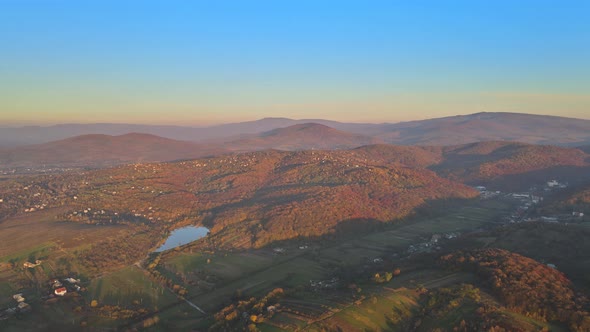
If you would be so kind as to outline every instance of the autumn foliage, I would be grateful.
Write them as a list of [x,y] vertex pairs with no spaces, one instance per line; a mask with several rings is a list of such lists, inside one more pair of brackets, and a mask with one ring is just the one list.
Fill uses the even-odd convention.
[[585,298],[576,294],[572,284],[564,274],[554,269],[529,258],[502,249],[484,249],[471,251],[461,251],[441,257],[442,264],[462,270],[472,271],[482,280],[485,286],[491,288],[494,294],[511,310],[542,320],[563,322],[568,324],[575,331],[587,331],[590,327],[590,317],[587,311],[587,303]]

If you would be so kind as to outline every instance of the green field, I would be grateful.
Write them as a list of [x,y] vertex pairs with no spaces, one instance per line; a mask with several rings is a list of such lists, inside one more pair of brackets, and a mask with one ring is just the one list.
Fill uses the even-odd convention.
[[[180,299],[160,283],[153,280],[139,267],[131,266],[91,279],[83,296],[85,303],[95,300],[101,305],[128,307],[142,307],[154,312],[162,322],[149,330],[204,328],[211,323],[211,315],[227,304],[234,296],[260,298],[274,288],[292,289],[309,286],[311,280],[326,280],[332,278],[338,270],[370,264],[375,258],[396,259],[396,254],[404,254],[410,245],[429,241],[432,235],[453,232],[466,232],[496,221],[500,215],[511,209],[511,203],[497,200],[476,201],[469,206],[456,207],[433,217],[423,217],[388,225],[382,231],[322,242],[308,242],[308,247],[301,249],[295,242],[276,244],[268,248],[237,251],[196,252],[176,250],[164,253],[156,269],[165,277],[188,290],[187,299],[207,312],[205,316]],[[435,288],[471,280],[469,275],[450,273],[434,269],[428,270],[421,268],[407,270],[386,284],[362,283],[362,301],[337,292],[329,296],[303,292],[300,297],[292,295],[285,302],[287,310],[279,313],[258,327],[264,331],[287,329],[316,329],[333,324],[358,329],[382,330],[392,326],[398,318],[409,316],[416,305],[417,295],[413,289],[420,286]],[[42,280],[59,272],[65,261],[69,264],[68,270],[84,273],[71,258],[74,253],[63,249],[64,240],[48,241],[41,245],[21,250],[2,259],[22,260],[31,256],[49,256],[42,266],[33,271]],[[0,274],[0,293],[12,292],[14,287]],[[91,316],[92,323],[106,328],[117,322]],[[85,246],[83,228],[77,239],[69,241],[69,245]],[[62,303],[43,309],[48,313],[63,309]],[[80,323],[81,317],[72,317],[72,325]],[[279,246],[285,250],[281,254],[272,250]]]
[[93,300],[97,300],[99,304],[117,305],[125,307],[140,304],[144,307],[153,309],[159,306],[164,306],[177,301],[176,296],[159,284],[155,283],[141,270],[135,266],[131,266],[92,280],[85,295],[86,299],[88,303]]
[[[409,245],[429,240],[434,233],[463,232],[477,229],[488,223],[494,222],[511,208],[511,202],[487,200],[488,201],[474,201],[472,206],[459,207],[435,217],[418,219],[390,226],[384,231],[336,241],[330,241],[323,245],[314,244],[305,249],[300,249],[294,244],[281,246],[286,250],[281,254],[274,253],[271,248],[233,252],[200,253],[172,252],[164,256],[158,268],[160,272],[178,283],[182,282],[179,275],[200,280],[194,275],[214,277],[215,289],[206,289],[198,286],[198,281],[187,286],[190,300],[211,314],[228,303],[228,299],[237,294],[246,297],[252,296],[259,297],[276,287],[293,288],[299,286],[308,286],[310,280],[322,280],[330,278],[338,268],[353,267],[379,257],[389,257],[393,254],[404,252]],[[444,274],[428,270],[408,273],[392,280],[388,287],[396,288],[400,287],[426,285],[433,288],[470,279],[464,275]],[[302,319],[291,314],[281,314],[276,318],[290,323],[270,323],[261,325],[261,330],[272,330],[282,325],[298,327],[302,324],[307,325],[308,318]],[[339,301],[333,302],[321,300],[325,302],[305,309],[320,316],[327,310],[340,310],[345,304]],[[172,308],[163,314],[172,319],[186,319],[183,313],[175,313],[176,309]],[[383,299],[387,303],[396,299]],[[308,297],[304,300],[314,303]],[[382,320],[379,324],[385,324]]]
[[309,327],[309,331],[319,331],[318,326],[330,326],[335,325],[352,330],[371,330],[373,331],[392,330],[392,326],[412,316],[414,311],[418,309],[418,299],[419,295],[416,291],[402,288],[395,290],[385,289],[375,295],[370,296],[358,304],[354,304],[337,313],[330,318]]

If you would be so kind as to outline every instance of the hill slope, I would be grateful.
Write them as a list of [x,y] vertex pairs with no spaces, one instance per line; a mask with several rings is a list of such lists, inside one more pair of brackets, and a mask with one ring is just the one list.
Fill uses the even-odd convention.
[[205,156],[223,151],[223,150],[189,142],[178,141],[147,134],[137,134],[133,133],[119,136],[100,135],[96,134],[79,136],[59,141],[36,145],[0,150],[0,166],[26,166],[26,167],[43,165],[64,166],[105,166],[133,162],[160,161],[168,161],[177,159],[194,158]]
[[516,113],[478,113],[473,114],[407,122],[378,124],[358,123],[347,123],[318,119],[305,119],[297,120],[285,118],[268,118],[252,121],[225,124],[207,127],[166,126],[156,125],[110,124],[64,124],[46,127],[1,128],[0,133],[0,146],[6,147],[10,146],[43,143],[88,134],[120,135],[132,132],[141,132],[177,140],[198,141],[227,138],[247,134],[258,134],[279,128],[308,123],[317,123],[339,130],[376,138],[386,143],[406,145],[453,145],[492,140],[504,140],[538,144],[553,144],[577,146],[590,144],[590,120]]
[[380,140],[365,136],[337,130],[321,124],[313,123],[304,123],[282,128],[275,129],[255,135],[225,143],[226,146],[233,150],[242,151],[250,151],[268,149],[275,149],[291,151],[296,150],[321,149],[345,149],[357,147],[365,145],[378,143]]
[[554,178],[564,181],[577,182],[590,180],[590,155],[578,149],[560,147],[496,141],[469,144],[442,148],[443,162],[430,167],[441,176],[470,184],[481,184],[508,190],[519,190],[528,189],[529,186],[538,184]]
[[427,120],[393,124],[384,127],[384,132],[374,135],[389,143],[408,145],[452,145],[495,140],[512,141],[539,144],[581,145],[590,141],[590,120],[585,120],[560,117],[513,113],[477,113],[475,114],[440,118]]
[[[4,198],[1,213],[8,214],[23,210],[29,206],[11,206],[19,202],[34,206],[42,203],[68,205],[71,211],[107,211],[103,214],[67,214],[67,219],[94,223],[121,219],[115,216],[139,214],[139,218],[130,218],[158,224],[172,224],[186,220],[202,223],[210,227],[220,246],[242,247],[261,246],[277,241],[301,237],[314,237],[334,233],[345,227],[361,226],[367,222],[386,222],[405,217],[429,201],[456,198],[471,198],[477,196],[477,192],[459,183],[440,178],[432,171],[395,165],[362,165],[349,150],[343,155],[333,152],[311,151],[293,152],[265,151],[238,155],[167,164],[140,164],[78,174],[37,178],[38,185],[21,185],[8,182],[1,184],[0,193]],[[28,199],[18,199],[16,195],[38,193]],[[50,201],[49,196],[58,198]]]

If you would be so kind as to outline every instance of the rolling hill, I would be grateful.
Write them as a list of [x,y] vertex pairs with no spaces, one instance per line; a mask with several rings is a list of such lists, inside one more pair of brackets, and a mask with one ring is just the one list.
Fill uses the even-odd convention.
[[110,166],[124,163],[166,161],[180,159],[201,157],[224,152],[221,148],[189,142],[178,141],[147,134],[132,133],[118,136],[113,136],[97,134],[79,136],[49,143],[0,150],[0,167],[26,167],[46,165],[51,166]]
[[555,146],[535,145],[515,142],[497,141],[490,141],[451,146],[401,146],[385,144],[365,146],[350,151],[364,164],[393,164],[419,168],[426,168],[436,172],[439,176],[470,185],[485,185],[498,190],[507,191],[525,190],[532,186],[540,185],[551,179],[556,179],[563,182],[580,183],[590,182],[590,154],[579,149]]
[[[152,222],[171,224],[188,220],[209,226],[222,245],[243,247],[262,246],[272,242],[300,237],[313,237],[336,233],[341,229],[348,229],[378,221],[385,222],[408,216],[430,201],[475,197],[475,192],[464,184],[482,184],[508,191],[524,189],[541,184],[554,177],[561,181],[590,181],[590,156],[577,149],[504,142],[488,142],[449,147],[416,147],[385,145],[364,146],[350,150],[289,152],[272,150],[229,155],[171,163],[137,164],[79,174],[74,173],[56,177],[38,177],[41,184],[27,194],[38,191],[41,197],[48,191],[66,200],[73,210],[89,208],[131,215],[146,212]],[[13,206],[11,196],[23,193],[8,180],[0,190],[4,198],[2,214],[7,215],[41,204],[38,198],[30,197],[30,203]],[[95,222],[79,215],[72,220]],[[107,219],[112,220],[108,212]]]
[[516,141],[535,144],[549,144],[577,146],[590,144],[590,120],[516,113],[478,113],[472,114],[406,122],[377,124],[361,123],[348,123],[318,119],[263,118],[259,120],[202,127],[120,124],[63,124],[45,127],[33,126],[17,128],[0,128],[0,146],[7,147],[19,145],[39,144],[81,135],[92,134],[119,135],[134,132],[145,133],[183,141],[200,141],[226,139],[251,134],[259,134],[281,128],[308,123],[316,123],[339,130],[374,138],[381,142],[402,145],[457,145],[474,142],[497,140]]
[[288,151],[299,150],[322,149],[328,150],[339,149],[348,149],[370,144],[381,143],[378,139],[342,131],[321,124],[313,123],[304,123],[282,128],[275,129],[258,134],[251,135],[227,142],[223,145],[233,150],[238,151],[251,151],[269,149],[275,149]]
[[342,131],[321,124],[307,123],[276,129],[259,134],[243,135],[228,141],[211,141],[206,144],[178,141],[147,134],[128,134],[119,136],[99,135],[85,135],[50,143],[0,150],[0,167],[62,166],[69,167],[103,167],[129,163],[186,160],[231,153],[265,150],[297,151],[304,150],[322,150],[324,154],[339,158],[346,158],[348,165],[391,167],[408,167],[432,170],[442,177],[472,185],[485,185],[502,190],[522,190],[552,178],[567,182],[579,182],[590,181],[590,154],[580,149],[545,145],[536,145],[517,142],[499,141],[480,142],[448,146],[408,146],[385,144],[374,144],[378,139]]
[[457,145],[467,143],[497,140],[508,141],[514,141],[537,144],[581,145],[590,141],[590,120],[585,120],[560,117],[513,113],[484,113],[464,115],[386,125],[380,127],[381,133],[376,132],[373,136],[380,138],[388,143],[406,145]]
[[77,136],[92,134],[99,134],[116,136],[131,133],[144,133],[182,141],[194,141],[215,140],[234,137],[241,135],[256,134],[304,123],[318,123],[342,130],[372,128],[374,124],[350,124],[333,121],[317,119],[312,120],[308,119],[296,120],[285,118],[264,118],[259,120],[224,124],[205,127],[158,125],[121,124],[111,123],[85,124],[60,124],[46,127],[40,126],[10,127],[0,128],[0,147],[5,147],[45,143]]
[[590,155],[579,149],[509,142],[500,142],[494,141],[447,147],[443,148],[443,162],[432,166],[431,169],[441,176],[474,185],[480,184],[503,190],[525,190],[530,186],[542,183],[550,179],[555,178],[565,182],[573,182],[590,181]]
[[[65,174],[61,176],[42,176],[35,180],[39,185],[26,184],[27,190],[12,182],[1,183],[0,193],[4,198],[1,213],[6,215],[41,203],[67,205],[71,211],[85,210],[106,211],[106,215],[68,215],[69,219],[94,223],[113,219],[113,213],[120,215],[141,214],[142,218],[130,218],[166,225],[188,220],[207,225],[220,241],[220,246],[245,247],[259,247],[277,241],[303,237],[316,237],[334,233],[345,227],[353,227],[370,223],[391,221],[408,216],[429,201],[476,197],[478,192],[462,184],[441,178],[432,171],[393,164],[361,164],[360,159],[351,152],[310,151],[294,152],[264,151],[175,163],[137,164],[79,174]],[[15,198],[23,194],[39,193],[28,200]],[[27,205],[11,206],[20,201]]]

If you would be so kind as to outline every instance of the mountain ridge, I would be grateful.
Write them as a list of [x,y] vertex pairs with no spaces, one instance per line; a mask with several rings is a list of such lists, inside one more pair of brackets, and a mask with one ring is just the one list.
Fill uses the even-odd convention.
[[388,143],[404,145],[443,145],[460,144],[479,141],[500,140],[508,140],[539,144],[578,145],[590,145],[590,120],[546,115],[498,112],[482,112],[471,114],[393,123],[350,123],[319,119],[265,118],[258,120],[199,127],[164,125],[113,124],[104,123],[92,124],[62,124],[44,127],[40,126],[28,126],[15,128],[5,127],[0,132],[0,147],[45,143],[74,136],[93,133],[98,134],[119,135],[131,132],[142,132],[172,139],[197,142],[218,139],[225,139],[245,134],[257,134],[279,128],[310,122],[326,125],[335,129],[372,137]]

